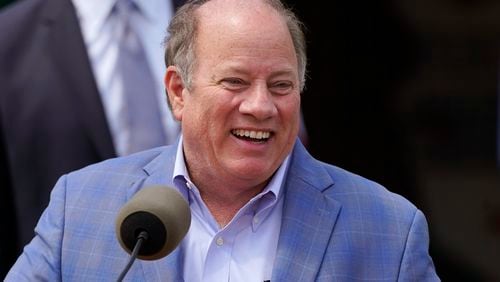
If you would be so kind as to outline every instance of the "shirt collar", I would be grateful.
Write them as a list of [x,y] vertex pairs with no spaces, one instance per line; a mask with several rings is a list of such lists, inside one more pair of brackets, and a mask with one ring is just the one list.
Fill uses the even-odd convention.
[[[120,0],[100,0],[96,1],[90,0],[72,0],[73,4],[74,5],[84,34],[86,34],[91,42],[101,32],[104,25],[113,8],[114,4]],[[168,12],[168,1],[162,0],[147,0],[145,1],[134,1],[137,6],[146,20],[154,23],[160,19],[164,18],[164,13]]]
[[117,0],[101,0],[97,1],[85,0],[72,0],[76,10],[83,33],[86,34],[89,39],[95,38],[101,30],[116,1]]
[[143,1],[135,1],[136,4],[141,11],[145,18],[149,21],[155,22],[160,18],[164,17],[164,15],[166,12],[167,8],[166,3],[167,5],[169,1],[161,0],[147,0]]
[[185,199],[189,199],[189,194],[186,188],[188,188],[186,182],[190,182],[189,176],[185,162],[183,152],[183,138],[182,134],[180,134],[178,143],[177,148],[176,155],[173,172],[172,181],[174,185],[184,197]]

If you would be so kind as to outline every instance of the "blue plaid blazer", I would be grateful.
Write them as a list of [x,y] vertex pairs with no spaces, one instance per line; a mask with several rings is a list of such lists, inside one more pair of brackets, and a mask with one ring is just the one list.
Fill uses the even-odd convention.
[[[378,184],[336,167],[321,162],[311,157],[297,140],[285,184],[285,200],[280,237],[271,281],[439,281],[428,251],[429,240],[426,220],[423,213],[402,197],[388,191]],[[119,210],[140,188],[155,184],[171,185],[176,145],[149,150],[127,157],[111,159],[62,176],[53,190],[49,205],[41,217],[35,230],[36,235],[6,277],[6,281],[115,281],[130,257],[120,246],[115,237],[115,219]],[[126,277],[127,281],[182,281],[183,255],[178,248],[167,257],[156,261],[136,261]]]

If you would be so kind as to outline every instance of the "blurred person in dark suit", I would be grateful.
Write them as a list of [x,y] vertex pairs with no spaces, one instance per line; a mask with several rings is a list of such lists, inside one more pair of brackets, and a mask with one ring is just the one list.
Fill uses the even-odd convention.
[[[34,236],[33,229],[39,216],[48,203],[50,189],[61,174],[118,155],[124,155],[147,148],[174,142],[178,135],[179,127],[164,102],[164,91],[162,83],[165,67],[162,63],[163,51],[162,40],[165,35],[165,29],[174,11],[183,1],[159,0],[137,1],[26,0],[17,2],[0,10],[0,157],[1,182],[0,199],[1,214],[0,277],[4,276],[25,244]],[[143,60],[146,64],[137,74],[116,72],[116,68],[129,69],[125,63],[132,64],[115,37],[121,27],[122,37],[134,44],[134,60]],[[127,105],[127,89],[139,90],[140,98]],[[132,113],[130,108],[134,105],[148,109],[146,113]],[[140,104],[145,96],[158,107],[145,107]],[[123,12],[117,7],[119,3],[131,10]],[[159,132],[161,136],[153,136],[149,131]],[[147,117],[156,121],[139,120]],[[121,12],[122,22],[116,19]],[[131,140],[137,135],[142,140]],[[142,77],[148,72],[149,78]],[[132,35],[135,30],[141,31]]]

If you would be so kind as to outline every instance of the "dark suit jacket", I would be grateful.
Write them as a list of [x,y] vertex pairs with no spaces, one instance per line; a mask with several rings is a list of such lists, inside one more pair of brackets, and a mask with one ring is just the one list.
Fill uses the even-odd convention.
[[[3,11],[0,17],[0,90],[1,153],[0,158],[2,171],[1,186],[2,209],[7,208],[13,209],[2,212],[1,230],[9,230],[8,234],[2,234],[0,238],[16,242],[9,245],[9,250],[1,251],[4,268],[13,263],[20,250],[34,235],[33,229],[41,213],[48,203],[49,193],[59,176],[64,173],[115,155],[111,137],[90,65],[74,9],[70,0],[27,0],[19,2]],[[11,226],[14,222],[17,226],[17,230]]]
[[[22,248],[34,235],[33,229],[41,213],[48,203],[50,191],[60,175],[87,165],[115,156],[115,152],[103,108],[91,68],[74,8],[70,0],[22,0],[0,12],[0,182],[0,230],[10,232],[0,232],[0,278],[4,276],[19,254]],[[179,1],[174,1],[177,7]]]

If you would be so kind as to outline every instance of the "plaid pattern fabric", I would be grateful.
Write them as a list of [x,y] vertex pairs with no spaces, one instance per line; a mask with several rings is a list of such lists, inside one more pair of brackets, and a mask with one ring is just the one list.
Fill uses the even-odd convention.
[[[274,265],[272,281],[439,281],[428,253],[428,237],[427,224],[422,213],[402,197],[389,192],[382,186],[336,167],[314,160],[297,141],[285,183],[285,203],[276,259]],[[120,208],[140,188],[155,184],[172,185],[171,181],[175,155],[176,145],[158,148],[122,158],[112,159],[80,170],[61,177],[53,190],[50,203],[36,227],[36,236],[27,247],[7,276],[6,281],[111,281],[116,279],[128,261],[128,255],[118,244],[115,234],[115,218]],[[126,277],[126,281],[182,281],[183,261],[182,253],[178,249],[167,257],[156,261],[136,261]]]
[[295,149],[291,167],[287,176],[285,208],[278,251],[273,274],[274,281],[440,281],[428,252],[429,239],[426,220],[421,211],[401,196],[392,193],[376,183],[336,167],[316,161],[302,149],[299,144]]

